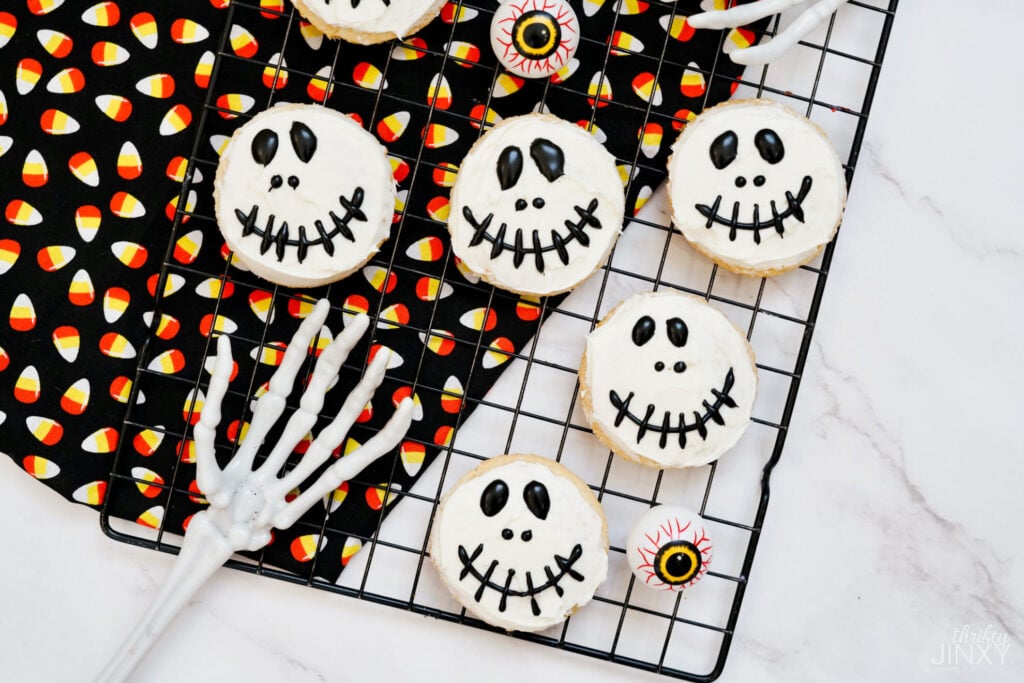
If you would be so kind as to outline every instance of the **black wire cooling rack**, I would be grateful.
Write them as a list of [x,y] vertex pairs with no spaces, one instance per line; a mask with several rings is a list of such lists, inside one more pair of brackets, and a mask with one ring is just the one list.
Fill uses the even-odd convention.
[[[537,334],[512,356],[514,360],[486,397],[465,399],[453,431],[439,455],[410,490],[401,491],[389,480],[371,482],[386,500],[397,495],[403,503],[378,516],[373,534],[356,538],[353,549],[366,544],[336,581],[322,578],[314,561],[300,569],[275,567],[260,553],[232,560],[228,566],[484,629],[495,630],[464,613],[444,589],[426,559],[430,521],[440,495],[478,462],[501,452],[542,452],[570,466],[595,490],[607,512],[612,548],[609,576],[591,603],[562,625],[537,634],[512,634],[517,638],[677,678],[706,681],[720,676],[729,651],[768,504],[770,476],[782,453],[835,245],[829,245],[814,263],[773,279],[744,278],[719,269],[692,252],[669,222],[656,197],[630,221],[607,265],[568,298],[538,302]],[[683,472],[650,470],[615,458],[592,437],[578,404],[576,374],[584,336],[610,308],[634,291],[672,288],[703,296],[745,330],[756,352],[761,380],[751,428],[734,451],[716,464]],[[203,108],[159,281],[153,287],[156,299],[150,336],[142,351],[101,523],[106,533],[117,540],[174,553],[180,546],[180,517],[172,526],[170,512],[146,527],[120,519],[114,504],[120,491],[154,483],[140,479],[124,446],[141,430],[179,437],[172,479],[158,486],[168,495],[202,503],[177,474],[193,411],[157,415],[141,405],[142,386],[161,373],[151,367],[166,297],[174,278],[189,277],[219,292],[208,300],[214,327],[232,277],[228,262],[185,268],[172,257],[175,244],[198,224],[204,233],[217,235],[214,219],[192,209],[194,192],[207,192],[218,159],[209,146],[211,117],[226,113],[222,102],[214,102],[217,80],[225,61],[249,61],[228,47],[237,12],[277,13],[282,45],[300,28],[296,13],[238,1],[231,3],[211,66],[209,94]],[[735,84],[735,96],[766,96],[791,104],[827,130],[845,163],[847,182],[852,180],[898,0],[853,0],[772,67],[749,69]],[[681,595],[636,589],[625,559],[624,540],[631,524],[653,503],[682,503],[700,511],[715,534],[715,560],[702,583]],[[361,48],[337,42],[329,73],[303,73],[299,64],[287,64],[292,76],[319,77],[326,92],[335,85],[334,67],[343,51]],[[264,345],[275,336],[269,315],[262,329],[226,330],[233,337]],[[307,530],[322,531],[331,526],[329,504],[298,523]],[[433,171],[423,159],[424,141],[405,158],[412,174]],[[253,368],[244,395],[237,396],[235,409],[242,416],[260,383]],[[273,287],[270,294],[279,307],[306,302],[294,293]],[[193,391],[205,385],[206,373],[200,368],[192,376],[173,379]],[[285,68],[278,59],[254,64],[275,80]],[[468,8],[488,15],[494,8],[453,1],[448,9],[456,13]],[[442,56],[442,72],[457,80],[458,60]],[[447,261],[439,276],[439,287],[455,281],[455,270]],[[384,255],[376,260],[386,278],[396,265]],[[212,353],[209,340],[192,331],[205,357]],[[481,334],[474,342],[473,359],[487,351]],[[407,228],[404,216],[393,228],[393,242]],[[486,310],[507,294],[492,290]],[[639,140],[633,157],[619,162],[634,165],[641,157]],[[273,104],[273,87],[264,103],[246,115]],[[705,76],[709,82],[717,77],[717,63]],[[775,18],[765,32],[773,36],[779,23]],[[377,91],[372,113],[376,116],[382,90]],[[357,378],[361,362],[346,367]],[[539,99],[558,86],[547,82]],[[418,384],[424,361],[421,356],[414,383]],[[457,23],[452,23],[449,41],[456,38]],[[593,122],[600,104],[591,100]]]

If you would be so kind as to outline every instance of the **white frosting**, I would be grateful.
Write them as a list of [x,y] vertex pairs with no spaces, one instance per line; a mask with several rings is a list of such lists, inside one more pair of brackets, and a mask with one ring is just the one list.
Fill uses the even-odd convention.
[[[580,31],[577,15],[567,0],[503,0],[493,16],[490,27],[490,44],[500,63],[507,70],[524,78],[546,78],[558,72],[573,56],[578,48]],[[531,45],[530,39],[536,39],[539,33],[530,36],[530,30],[545,28],[548,42],[542,45]]]
[[[215,182],[217,223],[229,247],[243,264],[260,277],[295,288],[317,286],[343,278],[371,259],[390,232],[395,200],[395,186],[385,148],[345,114],[317,105],[284,105],[260,113],[234,133],[221,158]],[[316,148],[307,162],[301,160],[290,138],[296,122],[306,125],[316,138]],[[266,129],[277,135],[276,153],[265,165],[254,159],[253,140]],[[288,226],[288,242],[279,254],[277,239],[285,222]],[[244,235],[246,220],[256,205],[255,231]],[[269,249],[263,250],[270,215],[274,216]],[[310,244],[302,256],[297,243],[303,230]],[[351,240],[337,227],[331,214],[345,221]],[[316,225],[317,221],[330,238],[331,254]],[[365,220],[346,208],[344,201],[357,205]],[[356,188],[361,188],[361,202]]]
[[[686,127],[674,145],[668,168],[673,220],[686,238],[700,251],[730,268],[747,274],[773,274],[810,261],[833,236],[841,218],[846,196],[846,184],[841,162],[823,131],[803,116],[785,106],[769,100],[734,101],[706,111]],[[713,142],[729,130],[736,133],[736,158],[720,170],[714,165],[710,151]],[[782,159],[773,164],[762,158],[754,138],[764,128],[775,132],[785,148]],[[737,224],[754,224],[756,208],[761,230],[738,229],[732,240],[729,224],[738,202]],[[718,201],[717,220],[708,228],[708,217],[696,207],[713,208]],[[771,206],[774,202],[785,232],[777,232]],[[787,191],[800,202],[795,210],[787,200]],[[811,181],[805,197],[802,191],[807,177]],[[738,177],[746,184],[738,186]],[[803,222],[797,219],[802,210]]]
[[405,37],[421,20],[429,12],[436,12],[440,6],[436,0],[391,0],[387,6],[383,0],[360,0],[354,8],[352,0],[301,0],[307,10],[315,15],[326,24],[362,33],[375,34],[393,34],[399,38]]
[[[575,125],[548,115],[533,114],[504,120],[488,132],[473,146],[461,165],[451,197],[449,224],[454,252],[466,266],[492,284],[524,294],[545,295],[566,291],[577,285],[604,262],[621,229],[625,201],[622,183],[613,156],[587,132]],[[550,182],[540,171],[531,154],[531,145],[539,138],[555,144],[564,153],[564,174]],[[499,155],[510,146],[520,149],[523,168],[514,185],[503,191],[497,171]],[[468,208],[479,225],[492,215],[484,240],[470,247],[477,230],[463,212]],[[587,210],[596,201],[593,214],[601,228],[585,223],[578,210]],[[502,243],[508,246],[492,259],[493,246],[502,225],[506,226]],[[518,234],[527,253],[516,268],[514,244]],[[542,273],[537,267],[533,237],[535,230],[541,247],[544,268]],[[566,225],[567,220],[580,228],[588,247]],[[555,245],[557,240],[563,240],[567,263],[563,262]],[[540,198],[544,207],[536,208],[534,202]],[[527,207],[517,211],[517,202]]]
[[[575,609],[589,601],[607,573],[608,547],[605,522],[596,498],[588,491],[586,497],[579,487],[586,487],[575,475],[555,462],[543,463],[520,456],[500,456],[486,462],[457,483],[443,499],[435,518],[430,554],[449,590],[469,611],[486,622],[508,630],[537,631],[560,623]],[[508,500],[491,516],[485,515],[481,496],[497,479],[507,484]],[[544,485],[550,505],[543,520],[527,504],[523,492],[533,481]],[[532,597],[510,594],[502,611],[502,588],[508,582],[510,592],[533,593]],[[481,577],[488,577],[488,586],[482,589]],[[470,558],[470,571],[460,556]]]
[[641,585],[651,588],[677,592],[681,591],[697,582],[706,573],[712,558],[712,542],[704,521],[697,513],[684,507],[675,505],[660,505],[650,509],[637,520],[627,537],[626,550],[627,562]]
[[[749,343],[723,314],[701,299],[677,292],[638,293],[621,304],[586,338],[586,370],[582,389],[589,404],[588,418],[595,430],[599,430],[619,455],[660,467],[682,467],[704,465],[718,458],[738,441],[748,425],[758,380]],[[653,321],[653,335],[639,347],[634,340],[634,326],[646,315]],[[682,319],[687,331],[684,345],[676,346],[668,334],[671,319]],[[685,444],[681,445],[679,433],[680,413],[686,420]],[[628,411],[620,416],[621,404],[628,400]],[[646,428],[641,436],[641,425],[650,412]],[[717,412],[725,425],[717,424],[714,418]],[[669,432],[663,432],[667,416]]]

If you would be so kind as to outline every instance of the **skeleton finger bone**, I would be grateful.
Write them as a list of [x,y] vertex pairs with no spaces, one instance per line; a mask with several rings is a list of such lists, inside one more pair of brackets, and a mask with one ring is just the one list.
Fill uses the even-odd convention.
[[402,400],[384,428],[358,449],[345,456],[332,466],[313,484],[274,516],[274,526],[285,528],[291,525],[315,503],[363,470],[368,465],[397,446],[408,430],[412,420],[414,404],[410,397]]
[[267,434],[283,413],[287,399],[299,370],[306,358],[308,348],[314,337],[320,330],[330,309],[329,301],[322,299],[317,302],[312,311],[303,321],[287,346],[281,363],[270,380],[268,391],[256,402],[247,437],[224,471],[245,472],[250,471],[256,454],[265,439]]
[[[363,335],[370,323],[367,315],[359,315],[351,320],[340,335],[323,351],[318,359],[311,379],[300,401],[300,406],[289,420],[278,442],[264,463],[257,471],[258,480],[269,483],[275,478],[298,443],[312,429],[323,406],[325,395],[352,349]],[[360,411],[373,394],[372,389],[360,407]],[[349,398],[361,389],[359,384]],[[308,450],[302,462],[309,460]]]
[[218,337],[218,349],[203,410],[194,430],[197,453],[197,483],[211,505],[191,517],[179,555],[162,590],[127,640],[96,679],[103,682],[122,681],[128,677],[166,626],[215,570],[239,550],[258,550],[269,542],[271,526],[286,530],[316,502],[395,447],[404,436],[412,421],[413,401],[403,399],[384,428],[362,446],[329,467],[296,499],[286,503],[285,495],[315,471],[344,439],[361,411],[383,381],[389,354],[379,352],[332,422],[320,432],[295,470],[280,477],[276,476],[297,443],[312,428],[323,405],[324,396],[345,359],[370,325],[367,316],[355,316],[342,333],[321,353],[299,407],[263,465],[255,472],[251,466],[269,430],[284,411],[285,403],[305,359],[311,341],[323,325],[330,308],[327,300],[320,300],[292,338],[281,363],[271,379],[269,391],[255,403],[250,431],[229,464],[221,471],[216,462],[215,437],[233,365],[230,342],[226,336]]
[[348,396],[333,421],[320,432],[310,445],[299,464],[290,472],[281,479],[278,487],[283,495],[298,486],[322,464],[342,442],[350,429],[383,380],[390,353],[381,351],[372,361],[364,377]]
[[[825,18],[836,11],[846,0],[815,0],[815,4],[807,8],[788,26],[768,42],[735,51],[729,57],[736,63],[749,66],[766,64],[778,58],[808,34]],[[694,28],[722,29],[739,27],[770,15],[778,13],[791,6],[798,4],[804,0],[761,0],[759,2],[733,7],[729,9],[708,11],[688,17],[687,23]]]
[[197,484],[201,490],[205,492],[208,499],[216,498],[221,493],[223,480],[222,473],[216,462],[214,445],[216,430],[221,418],[221,404],[227,390],[232,366],[232,357],[230,339],[224,334],[217,339],[218,350],[203,409],[199,420],[194,429],[194,438],[197,448]]
[[728,9],[707,11],[687,17],[687,23],[692,27],[698,29],[704,28],[715,29],[735,28],[781,12],[789,7],[799,4],[805,0],[759,0],[761,1],[742,5],[737,5]]

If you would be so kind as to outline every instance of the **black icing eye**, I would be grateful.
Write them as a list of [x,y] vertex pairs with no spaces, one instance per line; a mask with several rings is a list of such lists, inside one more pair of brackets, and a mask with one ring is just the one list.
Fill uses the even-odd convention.
[[497,163],[497,173],[500,185],[503,191],[512,187],[517,183],[523,168],[523,156],[521,151],[518,147],[512,146],[508,146],[501,151]]
[[542,520],[546,519],[550,508],[550,501],[548,492],[545,485],[536,481],[532,481],[524,487],[523,496],[526,505],[533,515]]
[[531,157],[541,173],[547,180],[552,182],[564,174],[564,152],[554,143],[544,138],[537,138],[531,143],[530,150]]
[[722,170],[734,161],[737,155],[738,147],[738,138],[736,132],[729,130],[716,137],[709,149],[709,153],[713,164],[718,170]]
[[269,129],[263,129],[257,133],[253,139],[251,147],[251,152],[254,160],[258,163],[265,166],[271,162],[277,152],[279,139],[277,133]]
[[654,335],[655,331],[655,321],[649,316],[643,316],[636,322],[632,331],[632,340],[635,345],[642,346],[648,342]]
[[301,122],[295,121],[292,125],[290,132],[291,143],[296,154],[303,163],[308,163],[316,151],[317,145],[317,141],[316,137],[310,128]]
[[770,164],[777,164],[784,158],[785,150],[780,137],[772,129],[761,129],[755,136],[755,145],[761,157]]
[[502,510],[507,502],[509,495],[509,489],[507,485],[503,480],[497,479],[488,484],[482,493],[480,501],[480,507],[483,513],[488,517],[492,517]]
[[681,347],[686,344],[688,337],[688,329],[684,321],[677,317],[669,319],[666,323],[666,331],[670,341],[675,347]]
[[691,542],[682,540],[677,540],[666,544],[659,549],[653,562],[655,575],[665,583],[671,586],[675,586],[687,583],[693,579],[701,568],[703,560],[701,550]]

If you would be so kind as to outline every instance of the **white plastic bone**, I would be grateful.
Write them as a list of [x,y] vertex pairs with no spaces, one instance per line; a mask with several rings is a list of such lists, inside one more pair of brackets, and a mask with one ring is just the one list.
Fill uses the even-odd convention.
[[[805,10],[788,26],[768,42],[734,51],[729,57],[736,63],[749,66],[766,64],[778,58],[814,29],[823,20],[848,0],[813,0],[813,4]],[[737,28],[767,16],[777,14],[790,7],[801,3],[806,0],[760,0],[759,2],[735,6],[725,10],[711,10],[687,17],[687,24],[696,29],[706,28],[711,29]]]
[[264,462],[255,470],[252,465],[270,429],[279,419],[312,340],[323,325],[330,307],[327,299],[321,299],[290,341],[281,363],[270,380],[269,391],[256,402],[248,435],[224,470],[217,466],[214,441],[233,364],[229,337],[218,337],[218,349],[204,406],[195,429],[197,484],[211,505],[192,516],[180,552],[161,591],[124,644],[95,680],[106,683],[126,680],[166,626],[211,575],[237,550],[255,551],[269,543],[271,528],[287,529],[313,505],[397,445],[410,427],[414,406],[410,399],[403,400],[383,429],[357,449],[332,464],[296,498],[288,503],[284,497],[314,473],[343,441],[351,427],[384,378],[389,352],[378,353],[331,423],[318,434],[295,469],[278,476],[290,453],[315,424],[325,394],[344,361],[370,324],[366,315],[355,316],[340,335],[320,354],[311,379],[296,410]]

